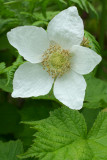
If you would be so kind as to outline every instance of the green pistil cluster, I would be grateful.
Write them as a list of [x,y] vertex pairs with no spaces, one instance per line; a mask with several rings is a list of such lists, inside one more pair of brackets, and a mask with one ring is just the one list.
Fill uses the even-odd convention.
[[64,64],[66,59],[65,58],[62,54],[55,52],[57,53],[54,53],[51,55],[49,61],[50,59],[50,62],[51,66],[57,69],[60,69]]
[[54,45],[50,45],[50,48],[47,50],[46,51],[43,56],[43,60],[42,65],[43,63],[43,68],[46,69],[50,76],[51,75],[53,78],[60,77],[65,73],[70,70],[70,65],[71,67],[70,60],[71,57],[69,51],[67,50],[62,49],[59,45],[55,44]]

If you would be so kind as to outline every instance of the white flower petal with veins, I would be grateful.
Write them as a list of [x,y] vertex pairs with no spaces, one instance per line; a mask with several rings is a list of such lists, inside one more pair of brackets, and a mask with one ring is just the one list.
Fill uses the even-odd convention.
[[42,28],[33,26],[20,26],[22,27],[17,27],[14,29],[13,29],[9,32],[7,34],[8,39],[11,45],[15,47],[19,52],[19,54],[23,56],[24,58],[32,63],[37,63],[42,61],[42,56],[44,52],[48,47],[49,49],[49,41],[47,36],[47,32]]
[[43,69],[41,65],[42,64],[34,64],[27,62],[23,64],[16,70],[14,77],[13,84],[13,90],[12,97],[23,97],[23,98],[35,96],[36,97],[42,95],[48,94],[48,93],[50,90],[52,86],[54,79],[51,78],[48,73],[44,70]]
[[75,109],[77,110],[82,108],[84,98],[85,94],[86,84],[85,80],[82,75],[80,75],[76,73],[71,70],[71,71],[65,74],[61,77],[56,79],[54,86],[54,94],[57,99],[70,108]]
[[84,34],[84,29],[83,22],[79,15],[78,14],[77,8],[75,7],[69,7],[69,8],[61,12],[52,19],[49,24],[47,30],[49,39],[52,40],[56,42],[60,45],[65,49],[70,49],[72,45],[78,45],[82,42]]
[[96,66],[97,65],[99,64],[101,60],[101,55],[100,57],[97,53],[90,49],[85,47],[75,45],[75,47],[74,45],[71,49],[71,69],[72,69],[78,73],[83,75],[86,74],[90,73]]

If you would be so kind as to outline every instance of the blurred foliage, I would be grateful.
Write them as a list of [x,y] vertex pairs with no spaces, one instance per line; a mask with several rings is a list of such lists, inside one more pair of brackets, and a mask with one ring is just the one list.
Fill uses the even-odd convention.
[[[31,99],[13,99],[10,95],[12,91],[12,82],[15,70],[19,67],[18,66],[24,62],[23,58],[19,55],[17,51],[10,45],[7,39],[6,34],[8,31],[15,27],[23,25],[29,25],[40,26],[46,29],[49,21],[57,14],[62,10],[74,5],[78,6],[79,13],[82,18],[84,22],[85,28],[85,38],[87,38],[89,42],[89,47],[101,55],[103,59],[100,65],[90,74],[85,77],[87,82],[87,87],[83,110],[79,111],[83,114],[87,125],[88,131],[92,128],[94,122],[98,114],[102,109],[107,108],[107,44],[107,21],[106,17],[107,9],[107,1],[105,0],[42,0],[0,0],[0,141],[0,160],[13,160],[9,158],[13,155],[14,160],[20,159],[15,156],[21,153],[23,153],[23,146],[26,151],[33,142],[33,136],[32,136],[35,132],[35,130],[27,125],[20,122],[25,121],[37,121],[49,117],[49,113],[55,109],[60,107],[62,104],[57,101],[51,92],[47,95]],[[36,160],[35,158],[31,158],[25,160]],[[21,141],[17,140],[20,139]]]
[[0,160],[19,160],[19,159],[16,155],[23,153],[23,146],[20,140],[15,141],[3,142],[0,141]]

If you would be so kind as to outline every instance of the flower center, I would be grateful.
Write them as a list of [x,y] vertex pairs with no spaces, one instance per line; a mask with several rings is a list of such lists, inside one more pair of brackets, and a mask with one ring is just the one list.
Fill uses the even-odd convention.
[[71,55],[70,57],[70,52],[67,50],[62,49],[58,44],[51,44],[49,49],[46,50],[43,56],[43,60],[42,65],[43,63],[43,68],[46,69],[49,74],[50,75],[54,78],[56,77],[60,77],[66,72],[70,70],[70,65],[71,67],[70,61]]
[[65,59],[63,55],[59,53],[55,52],[57,53],[53,53],[50,57],[50,63],[53,67],[57,69],[62,67],[64,65],[65,61]]

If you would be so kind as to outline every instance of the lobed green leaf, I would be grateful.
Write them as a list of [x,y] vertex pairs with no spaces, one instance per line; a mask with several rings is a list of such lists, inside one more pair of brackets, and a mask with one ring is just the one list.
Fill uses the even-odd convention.
[[20,156],[20,158],[24,158],[33,157],[39,158],[39,160],[71,160],[69,159],[76,160],[106,160],[107,154],[107,112],[100,112],[89,134],[87,134],[87,129],[85,121],[82,115],[77,111],[64,107],[58,109],[51,113],[49,118],[39,121],[27,123],[31,125],[34,129],[38,131],[34,136],[35,136],[34,143],[28,151],[24,154]]

